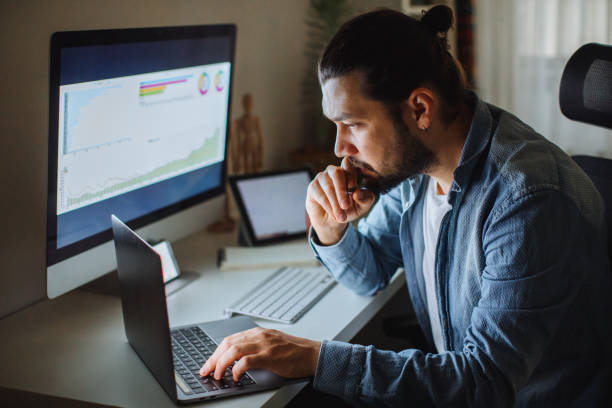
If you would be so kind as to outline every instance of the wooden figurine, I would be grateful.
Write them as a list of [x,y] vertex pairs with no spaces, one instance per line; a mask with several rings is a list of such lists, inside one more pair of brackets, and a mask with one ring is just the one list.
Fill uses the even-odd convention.
[[261,131],[260,119],[252,114],[253,108],[253,97],[248,93],[242,97],[242,105],[244,109],[243,115],[234,122],[235,134],[232,138],[231,145],[232,167],[232,174],[246,174],[260,172],[263,167],[263,143]]

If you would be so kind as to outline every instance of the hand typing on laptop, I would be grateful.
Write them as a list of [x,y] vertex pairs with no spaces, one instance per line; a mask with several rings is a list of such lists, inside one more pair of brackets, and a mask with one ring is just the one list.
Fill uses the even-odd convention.
[[233,380],[238,381],[247,370],[256,369],[265,369],[287,378],[296,378],[313,376],[315,372],[321,343],[316,341],[295,337],[279,331],[258,327],[228,336],[222,341],[213,354],[205,363],[199,372],[202,377],[212,374],[217,381],[224,377],[225,370],[233,364]]

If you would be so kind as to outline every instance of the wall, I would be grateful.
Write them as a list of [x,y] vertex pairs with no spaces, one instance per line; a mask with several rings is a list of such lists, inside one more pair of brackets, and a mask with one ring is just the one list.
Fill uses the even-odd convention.
[[[264,162],[269,169],[287,166],[286,152],[301,146],[306,135],[301,129],[299,105],[300,81],[304,72],[305,19],[308,1],[303,0],[59,0],[3,0],[0,16],[0,77],[2,81],[0,108],[0,183],[2,187],[0,237],[0,317],[46,297],[45,258],[48,118],[49,39],[53,31],[183,25],[232,22],[238,25],[232,116],[241,115],[240,98],[246,91],[254,95],[254,111],[261,119],[266,148]],[[380,6],[399,8],[399,0],[366,1],[357,0],[354,7],[359,10]]]

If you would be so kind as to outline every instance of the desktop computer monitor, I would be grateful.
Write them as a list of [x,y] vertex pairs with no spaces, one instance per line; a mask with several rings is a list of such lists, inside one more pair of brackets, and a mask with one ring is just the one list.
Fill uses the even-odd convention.
[[47,296],[53,298],[116,269],[112,240],[110,215],[115,214],[133,228],[141,228],[147,238],[175,240],[199,229],[222,213],[222,199],[209,200],[224,193],[231,86],[236,30],[234,25],[193,26],[105,30],[54,33],[51,39],[47,227]]

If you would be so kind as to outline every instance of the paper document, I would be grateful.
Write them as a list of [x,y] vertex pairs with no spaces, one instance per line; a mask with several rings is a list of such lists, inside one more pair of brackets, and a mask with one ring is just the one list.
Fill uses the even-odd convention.
[[225,247],[219,251],[218,267],[222,270],[251,269],[257,269],[274,268],[282,266],[316,266],[320,265],[307,241],[301,240],[296,242],[254,247]]

